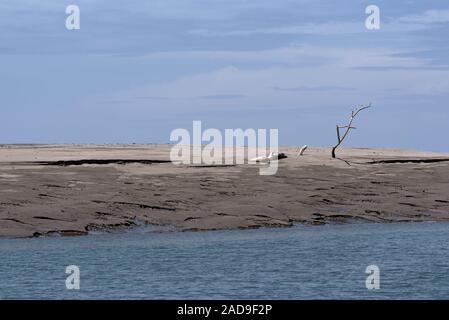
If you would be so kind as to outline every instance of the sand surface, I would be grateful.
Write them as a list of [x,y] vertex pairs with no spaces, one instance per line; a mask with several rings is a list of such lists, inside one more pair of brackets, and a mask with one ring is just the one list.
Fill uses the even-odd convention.
[[229,166],[178,166],[168,162],[170,145],[0,145],[0,236],[24,237],[57,234],[68,235],[81,235],[96,230],[104,231],[133,227],[143,224],[167,225],[179,230],[205,230],[235,228],[254,228],[264,226],[290,226],[295,223],[317,224],[358,220],[376,222],[449,220],[449,154],[390,149],[339,149],[338,156],[344,160],[330,159],[330,148],[309,148],[304,156],[296,157],[297,148],[280,148],[289,157],[280,161],[278,173],[272,176],[259,175],[260,164],[248,164]]

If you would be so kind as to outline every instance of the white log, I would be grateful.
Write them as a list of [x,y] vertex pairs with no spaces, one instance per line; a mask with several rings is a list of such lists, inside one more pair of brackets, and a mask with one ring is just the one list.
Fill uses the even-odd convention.
[[309,146],[305,145],[301,148],[300,149],[297,155],[298,157],[303,155],[306,150],[308,147]]
[[282,159],[287,157],[284,153],[270,152],[271,153],[267,156],[261,156],[256,158],[250,159],[250,161],[255,162],[270,162],[270,161]]

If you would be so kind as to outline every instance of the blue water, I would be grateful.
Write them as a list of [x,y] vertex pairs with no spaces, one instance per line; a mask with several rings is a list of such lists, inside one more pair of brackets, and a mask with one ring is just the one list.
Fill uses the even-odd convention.
[[[298,226],[293,228],[199,232],[165,232],[152,228],[145,228],[124,233],[102,234],[69,238],[57,237],[29,239],[0,239],[0,298],[53,299],[257,299],[380,299],[384,298],[403,299],[449,299],[449,223],[357,224],[315,226]],[[80,290],[67,290],[65,284],[65,268],[69,265],[78,265],[81,273]],[[368,290],[365,285],[366,267],[373,264],[380,268],[380,290]]]

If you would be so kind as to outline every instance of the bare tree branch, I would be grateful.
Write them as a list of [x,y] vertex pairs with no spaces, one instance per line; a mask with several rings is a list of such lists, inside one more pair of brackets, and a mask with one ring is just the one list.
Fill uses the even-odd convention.
[[338,142],[341,142],[340,134],[339,130],[339,126],[337,124],[336,128],[337,130],[337,134]]
[[[332,149],[332,158],[336,158],[335,152],[336,150],[341,144],[347,136],[351,129],[356,129],[356,128],[352,126],[352,124],[356,116],[362,111],[371,107],[371,103],[370,105],[360,107],[356,110],[351,111],[351,116],[349,120],[349,124],[344,126],[340,126],[338,125],[336,126],[337,132],[337,143]],[[344,135],[341,135],[340,130],[341,129],[346,129],[343,134]]]

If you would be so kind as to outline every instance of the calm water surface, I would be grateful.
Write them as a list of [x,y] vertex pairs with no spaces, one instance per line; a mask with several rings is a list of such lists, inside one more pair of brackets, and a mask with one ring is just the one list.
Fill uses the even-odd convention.
[[[0,298],[7,299],[57,299],[250,299],[379,299],[383,298],[404,299],[449,299],[449,223],[406,223],[402,224],[356,224],[313,226],[299,226],[291,228],[202,232],[165,232],[152,228],[145,228],[124,233],[102,234],[69,238],[57,237],[29,239],[0,239]],[[65,268],[69,265],[78,265],[81,272],[81,290],[67,290],[65,286]],[[366,267],[373,264],[380,268],[380,290],[366,290]]]

